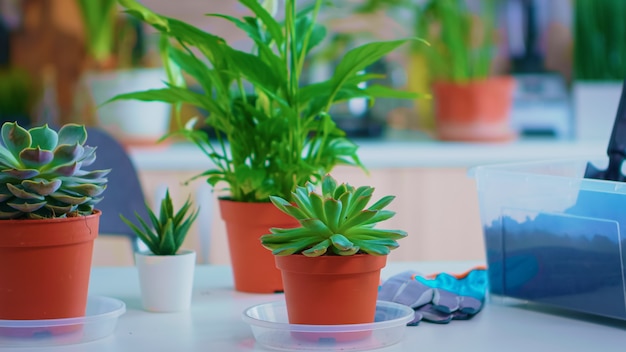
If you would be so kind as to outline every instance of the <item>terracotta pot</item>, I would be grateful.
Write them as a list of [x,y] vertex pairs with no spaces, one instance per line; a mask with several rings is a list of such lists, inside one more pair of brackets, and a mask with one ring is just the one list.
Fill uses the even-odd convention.
[[94,239],[98,236],[98,228],[101,212],[96,210],[93,215],[60,219],[22,220],[0,220],[0,319],[20,320],[29,319],[49,319],[79,317],[85,315]]
[[472,81],[466,83],[436,82],[433,85],[435,109],[435,122],[437,138],[442,140],[463,141],[504,141],[514,139],[515,135],[510,126],[510,116],[512,105],[514,78],[505,76],[503,77],[491,77],[484,80]]
[[271,227],[289,228],[300,225],[296,220],[278,210],[272,203],[258,203],[238,202],[224,199],[220,199],[219,204],[222,218],[226,224],[230,257],[233,271],[235,287],[237,291],[253,293],[271,293],[284,291],[280,272],[276,267],[273,254],[261,245],[260,238],[263,234],[268,234]]
[[329,325],[370,323],[374,321],[378,288],[380,281],[380,271],[386,264],[387,257],[361,254],[352,256],[331,256],[309,257],[301,255],[275,256],[277,266],[282,272],[289,323],[296,324]]

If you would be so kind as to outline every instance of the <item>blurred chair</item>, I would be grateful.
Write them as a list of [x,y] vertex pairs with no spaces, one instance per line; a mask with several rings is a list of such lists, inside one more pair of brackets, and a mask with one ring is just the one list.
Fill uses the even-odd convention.
[[[102,201],[95,206],[102,211],[99,227],[99,234],[103,236],[115,236],[127,238],[128,248],[120,250],[126,253],[126,264],[133,262],[133,253],[139,249],[140,244],[138,238],[134,233],[120,218],[120,214],[136,223],[135,212],[148,222],[149,217],[145,205],[145,198],[137,172],[127,152],[121,144],[108,133],[98,127],[87,127],[88,138],[85,144],[91,146],[97,147],[96,154],[96,161],[85,169],[91,170],[104,169],[112,169],[108,177],[108,185]],[[105,260],[105,265],[111,265],[107,257],[120,256],[125,253],[105,253],[102,251],[93,255]],[[130,258],[127,257],[130,252]]]

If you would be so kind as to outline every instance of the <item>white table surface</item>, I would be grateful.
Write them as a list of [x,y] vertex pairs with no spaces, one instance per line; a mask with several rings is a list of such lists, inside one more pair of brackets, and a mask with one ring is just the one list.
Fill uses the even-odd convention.
[[[220,352],[241,351],[267,351],[263,347],[256,344],[250,328],[241,318],[242,312],[248,307],[265,302],[282,299],[282,294],[247,294],[234,291],[230,267],[201,265],[196,268],[191,311],[179,313],[152,313],[141,310],[137,273],[135,267],[97,267],[93,269],[89,294],[113,297],[123,300],[127,306],[127,312],[120,317],[114,334],[99,340],[75,345],[68,345],[51,348],[20,348],[16,351],[216,351]],[[506,303],[495,299],[489,301],[481,312],[470,321],[453,321],[445,326],[423,322],[415,327],[406,327],[406,337],[398,344],[377,351],[433,351],[437,352],[454,351],[524,351],[623,351],[626,347],[626,322],[566,312],[543,309],[530,305]],[[445,271],[453,273],[463,272],[478,263],[471,262],[391,262],[383,270],[382,279],[408,269],[426,273]]]
[[[606,157],[607,141],[589,140],[585,141],[550,139],[525,139],[502,143],[476,143],[446,142],[410,137],[397,136],[383,139],[359,140],[354,141],[359,147],[358,154],[365,166],[370,169],[383,168],[442,167],[469,167],[487,164],[537,160],[580,158],[599,158]],[[209,159],[195,146],[189,143],[176,143],[153,148],[131,148],[130,153],[131,158],[139,170],[165,171],[172,170],[184,171],[189,170],[204,170],[212,165]]]

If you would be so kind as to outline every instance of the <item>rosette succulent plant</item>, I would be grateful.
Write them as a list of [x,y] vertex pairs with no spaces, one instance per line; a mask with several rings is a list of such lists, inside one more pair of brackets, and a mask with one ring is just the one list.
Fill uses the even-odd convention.
[[26,130],[14,122],[7,122],[1,127],[0,162],[0,219],[51,218],[88,215],[93,213],[94,205],[102,199],[102,194],[106,187],[108,170],[84,171],[81,167],[91,165],[96,160],[95,147],[86,146],[87,132],[83,125],[69,124],[62,126],[57,132],[46,125]]
[[359,253],[375,255],[386,255],[398,246],[397,240],[407,236],[405,231],[373,228],[377,223],[391,218],[396,213],[384,209],[396,196],[385,196],[366,209],[375,189],[368,186],[354,187],[347,184],[338,184],[329,174],[322,179],[322,194],[315,192],[314,186],[309,183],[304,187],[298,186],[294,192],[292,202],[276,196],[271,196],[270,199],[277,208],[299,221],[302,227],[285,229],[279,228],[270,228],[271,233],[261,237],[262,244],[276,255],[282,256],[301,253],[306,256],[313,257],[326,254],[337,255],[353,255]]
[[151,228],[138,214],[135,214],[142,228],[140,228],[120,214],[120,218],[125,222],[148,248],[154,255],[175,255],[183,243],[188,231],[198,215],[199,209],[197,208],[189,214],[192,204],[189,197],[182,207],[175,213],[173,203],[168,189],[165,196],[161,202],[158,218],[146,203],[146,207],[152,226]]

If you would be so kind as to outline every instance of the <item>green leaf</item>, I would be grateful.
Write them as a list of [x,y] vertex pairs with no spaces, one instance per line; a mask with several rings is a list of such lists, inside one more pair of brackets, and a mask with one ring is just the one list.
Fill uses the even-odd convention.
[[53,152],[49,150],[43,150],[38,146],[35,148],[28,148],[24,149],[20,152],[19,156],[23,163],[25,167],[37,169],[47,164],[53,160],[54,156]]
[[[118,0],[121,6],[125,7],[129,13],[136,17],[160,30],[166,31],[166,33],[169,29],[168,21],[164,18],[157,14],[153,12],[135,0]],[[93,2],[93,0],[82,0],[84,1]]]
[[47,124],[42,126],[33,128],[29,130],[32,140],[31,144],[31,148],[40,148],[47,151],[52,151],[56,146],[58,142],[59,137],[57,133],[53,130],[49,128]]
[[395,196],[386,196],[382,198],[375,203],[373,205],[369,207],[369,210],[381,210],[391,203],[395,198]]
[[280,24],[276,21],[272,15],[268,13],[266,9],[261,6],[257,0],[239,0],[239,2],[250,9],[263,23],[266,27],[271,36],[279,47],[283,45],[284,39],[281,28]]
[[58,191],[51,194],[50,195],[52,198],[61,202],[73,205],[76,205],[84,203],[90,199],[89,197],[83,196],[75,196]]
[[327,222],[330,229],[334,232],[338,231],[340,224],[340,217],[342,213],[342,203],[337,200],[330,198],[326,198],[324,201],[324,209]]
[[426,94],[419,94],[414,92],[398,90],[387,86],[377,85],[370,85],[363,90],[369,96],[379,98],[388,98],[405,99],[430,98],[430,95]]
[[331,80],[332,92],[330,101],[347,80],[400,46],[406,43],[409,39],[403,39],[399,40],[368,43],[350,50],[344,55],[339,63]]
[[5,204],[14,209],[22,212],[27,213],[33,212],[41,208],[46,205],[46,201],[41,201],[34,199],[30,200],[22,199],[17,200],[18,199],[5,203]]
[[328,239],[330,239],[334,247],[338,248],[340,251],[344,251],[352,249],[354,247],[354,243],[353,243],[347,238],[344,235],[340,234],[334,234]]
[[19,153],[24,149],[30,147],[32,140],[30,135],[27,130],[23,128],[16,123],[3,123],[1,130],[2,139],[6,148],[7,148],[16,159],[18,159]]
[[69,123],[64,125],[59,129],[58,134],[58,144],[61,145],[65,144],[70,145],[78,144],[82,146],[86,142],[87,138],[87,132],[85,127],[86,126],[72,123]]
[[160,255],[175,255],[177,249],[175,246],[173,227],[172,219],[168,219],[164,227],[164,232],[161,234],[159,246],[159,253],[154,253]]
[[24,180],[21,184],[25,189],[43,196],[46,196],[55,192],[59,189],[62,183],[59,179],[50,180],[42,179],[36,179],[32,180]]
[[302,254],[308,257],[315,257],[320,256],[326,253],[331,244],[331,240],[327,239],[320,242],[314,246],[302,252]]
[[44,198],[43,196],[34,192],[20,188],[12,184],[8,183],[6,186],[10,193],[14,195],[16,197],[21,199],[38,200],[43,200]]

